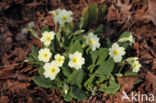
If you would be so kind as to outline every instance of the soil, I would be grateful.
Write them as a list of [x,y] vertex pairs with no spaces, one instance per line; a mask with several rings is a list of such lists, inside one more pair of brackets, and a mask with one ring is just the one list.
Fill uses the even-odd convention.
[[[108,10],[102,21],[105,27],[103,37],[108,37],[112,38],[118,36],[125,31],[130,31],[135,38],[135,43],[128,55],[138,56],[139,60],[142,65],[141,69],[138,76],[129,76],[122,78],[117,79],[122,86],[119,92],[114,95],[110,96],[104,93],[99,93],[95,96],[89,96],[87,100],[79,102],[82,103],[132,103],[127,100],[122,100],[121,95],[123,95],[122,92],[124,89],[128,94],[132,91],[137,92],[144,94],[156,94],[156,35],[156,0],[93,0],[0,0],[0,103],[63,103],[65,102],[59,90],[51,89],[45,89],[37,86],[33,81],[32,76],[37,75],[37,71],[38,67],[33,67],[28,63],[24,63],[24,60],[31,50],[32,45],[36,45],[40,49],[42,45],[40,41],[31,35],[31,33],[23,34],[22,35],[21,30],[26,26],[28,22],[33,21],[36,23],[34,28],[41,36],[41,29],[44,25],[52,30],[54,29],[54,23],[52,19],[52,16],[48,14],[48,11],[53,10],[59,8],[64,8],[73,11],[74,21],[79,21],[79,19],[83,10],[86,6],[95,2],[99,4],[105,4],[108,6]],[[136,85],[133,85],[139,77],[144,81]],[[72,100],[70,103],[77,102],[76,100]],[[151,102],[137,102],[140,103],[149,103]],[[151,103],[156,103],[156,99],[155,101]]]

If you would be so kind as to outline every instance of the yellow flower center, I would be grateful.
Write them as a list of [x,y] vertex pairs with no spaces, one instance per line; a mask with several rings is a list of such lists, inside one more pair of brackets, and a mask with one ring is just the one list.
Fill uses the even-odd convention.
[[55,73],[56,69],[55,68],[51,68],[51,72],[52,74]]
[[89,42],[92,46],[93,44],[93,40],[90,40]]
[[135,65],[134,64],[133,69],[136,69],[137,65]]
[[113,53],[117,56],[119,52],[118,50],[114,50],[114,52]]
[[62,62],[62,58],[58,58],[58,62]]
[[73,60],[74,63],[77,63],[78,61],[77,57],[76,59],[75,57]]
[[46,39],[48,41],[52,38],[49,36],[47,36]]
[[48,54],[46,53],[44,53],[43,57],[46,58],[48,57]]
[[67,16],[63,16],[62,19],[64,21],[68,20],[67,19]]

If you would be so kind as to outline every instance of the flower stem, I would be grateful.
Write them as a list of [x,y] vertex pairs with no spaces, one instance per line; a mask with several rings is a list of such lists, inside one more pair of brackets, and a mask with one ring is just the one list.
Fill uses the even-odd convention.
[[120,73],[125,65],[125,63],[126,62],[122,61],[121,66],[118,72],[119,73]]

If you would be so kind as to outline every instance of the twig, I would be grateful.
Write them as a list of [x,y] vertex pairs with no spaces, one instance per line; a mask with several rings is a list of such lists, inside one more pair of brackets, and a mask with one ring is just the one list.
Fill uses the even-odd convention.
[[87,3],[86,0],[83,0],[83,2],[84,2],[87,7],[88,5]]

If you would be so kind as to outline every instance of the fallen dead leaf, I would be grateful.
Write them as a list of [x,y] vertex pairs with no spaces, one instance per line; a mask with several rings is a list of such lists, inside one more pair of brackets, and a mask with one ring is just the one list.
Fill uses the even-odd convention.
[[155,94],[156,92],[156,84],[155,79],[156,81],[156,75],[155,75],[149,71],[148,70],[146,77],[145,77],[148,83],[152,85],[152,89]]
[[121,91],[125,91],[130,92],[134,87],[134,83],[137,81],[138,77],[134,76],[126,76],[128,77],[121,78],[117,78],[118,81],[122,86],[120,90]]

